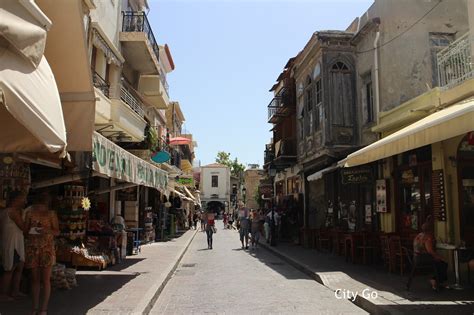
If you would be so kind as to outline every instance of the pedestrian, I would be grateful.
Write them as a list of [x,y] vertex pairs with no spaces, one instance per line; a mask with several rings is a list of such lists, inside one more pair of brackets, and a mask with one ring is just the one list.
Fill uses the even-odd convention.
[[228,217],[227,213],[224,213],[223,217],[223,221],[224,229],[228,228],[227,227],[228,221]]
[[195,231],[197,228],[197,226],[198,216],[196,212],[194,212],[193,217],[193,225]]
[[270,241],[271,225],[271,210],[265,217],[264,228],[265,238],[267,243],[271,242]]
[[240,224],[239,231],[240,240],[242,245],[242,249],[248,249],[249,233],[249,226],[250,224],[248,216],[248,211],[246,208],[242,208],[244,209],[240,210],[239,219]]
[[[33,204],[25,217],[25,233],[27,233],[25,245],[25,268],[31,269],[31,287],[33,299],[33,314],[46,315],[51,291],[51,271],[56,259],[54,243],[54,237],[59,235],[59,229],[58,220],[55,212],[50,210],[49,205],[50,198],[46,191],[35,196]],[[43,284],[43,296],[40,304],[41,281]]]
[[215,222],[214,217],[215,219],[215,214],[213,213],[207,213],[206,215],[207,219],[206,230],[207,239],[208,249],[213,249],[213,234],[216,233]]
[[256,249],[258,246],[260,235],[261,226],[260,217],[259,213],[255,210],[252,211],[251,226],[251,240],[252,248]]
[[24,227],[24,222],[22,219],[22,211],[26,201],[26,194],[19,191],[14,191],[10,193],[8,207],[0,211],[0,228],[2,244],[1,249],[2,249],[0,257],[2,258],[0,261],[3,267],[4,271],[2,279],[2,292],[0,292],[0,300],[9,300],[17,297],[24,296],[20,291],[20,283],[25,260],[24,237],[23,233]]
[[228,221],[229,229],[233,230],[234,226],[233,225],[234,220],[233,218],[233,214],[229,214],[228,219]]
[[201,232],[204,232],[205,231],[206,223],[206,214],[202,212],[201,212],[200,216],[201,226]]

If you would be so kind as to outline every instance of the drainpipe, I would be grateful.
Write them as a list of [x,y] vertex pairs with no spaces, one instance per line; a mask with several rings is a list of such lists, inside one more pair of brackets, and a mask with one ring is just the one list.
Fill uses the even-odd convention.
[[374,42],[374,71],[375,97],[375,102],[376,120],[377,126],[379,123],[380,110],[379,83],[379,71],[378,50],[378,44],[380,36],[380,34],[379,30],[377,30],[376,35]]

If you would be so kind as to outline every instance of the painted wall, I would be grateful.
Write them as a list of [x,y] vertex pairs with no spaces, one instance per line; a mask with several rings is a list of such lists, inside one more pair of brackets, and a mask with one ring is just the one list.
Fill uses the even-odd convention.
[[[387,111],[427,91],[437,84],[437,74],[433,65],[429,33],[451,33],[456,38],[468,32],[468,18],[466,0],[457,0],[443,1],[432,11],[418,23],[415,23],[435,5],[438,1],[388,0],[376,0],[374,4],[361,18],[361,28],[366,21],[376,17],[380,17],[379,66],[380,90],[380,101],[381,111]],[[358,78],[362,75],[373,70],[374,58],[374,52],[373,47],[376,31],[372,29],[356,47]]]
[[105,33],[109,40],[118,48],[119,46],[119,29],[121,29],[121,17],[122,19],[121,10],[122,12],[121,3],[119,0],[110,0],[106,1],[95,1],[96,9],[91,11],[91,18],[92,22],[97,22]]

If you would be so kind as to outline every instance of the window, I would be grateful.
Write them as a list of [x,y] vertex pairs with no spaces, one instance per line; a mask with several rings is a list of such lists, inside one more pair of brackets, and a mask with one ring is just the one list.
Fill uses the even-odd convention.
[[314,94],[312,80],[310,76],[308,76],[306,82],[305,93],[305,97],[304,101],[305,103],[305,134],[306,136],[310,135],[311,132],[313,128],[313,112],[312,114],[313,106],[313,92]]
[[320,130],[321,126],[321,116],[322,110],[321,112],[322,100],[322,86],[321,81],[319,78],[315,83],[315,96],[316,104],[314,114],[315,119],[314,120],[314,127],[316,131]]
[[374,107],[373,100],[374,102],[373,95],[373,89],[371,76],[371,72],[369,72],[362,76],[362,88],[361,92],[363,109],[363,115],[362,120],[363,118],[364,123],[369,123],[375,121],[375,116]]
[[211,187],[218,187],[218,176],[216,175],[212,175],[211,183]]
[[329,84],[329,88],[327,89],[330,93],[327,98],[330,104],[329,108],[330,112],[329,116],[331,117],[332,124],[339,126],[350,127],[354,126],[355,121],[353,91],[353,80],[352,73],[348,66],[344,63],[339,61],[332,64],[328,80]]

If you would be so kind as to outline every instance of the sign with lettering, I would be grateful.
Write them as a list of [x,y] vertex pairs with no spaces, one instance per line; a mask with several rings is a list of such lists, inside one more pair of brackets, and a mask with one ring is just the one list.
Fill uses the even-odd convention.
[[192,178],[187,178],[179,177],[181,178],[177,179],[177,183],[193,188],[194,186],[194,179]]
[[168,183],[168,173],[126,151],[111,141],[94,131],[93,139],[92,166],[93,170],[110,177],[124,181],[157,189],[161,191],[165,191]]
[[446,221],[446,208],[445,185],[445,180],[443,170],[434,170],[432,173],[432,183],[433,205],[433,209],[434,217],[439,221]]
[[356,184],[371,183],[373,180],[373,172],[371,168],[346,168],[348,169],[343,168],[341,171],[342,183],[345,184]]

